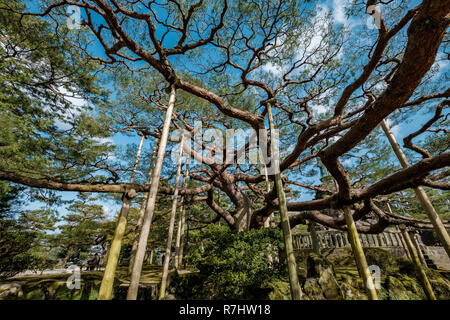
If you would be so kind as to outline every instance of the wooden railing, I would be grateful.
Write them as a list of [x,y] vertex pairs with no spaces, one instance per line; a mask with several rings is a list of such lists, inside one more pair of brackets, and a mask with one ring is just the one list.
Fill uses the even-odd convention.
[[[388,248],[393,247],[404,247],[402,243],[401,234],[394,232],[384,232],[379,234],[359,234],[360,240],[363,247],[384,247]],[[338,231],[317,231],[317,234],[320,248],[343,248],[351,245],[350,244],[346,232]],[[292,234],[294,249],[312,249],[312,241],[310,233],[294,233]]]

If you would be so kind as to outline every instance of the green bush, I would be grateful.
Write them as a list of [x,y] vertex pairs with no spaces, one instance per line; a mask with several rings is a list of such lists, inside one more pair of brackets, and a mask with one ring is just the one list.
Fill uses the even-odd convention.
[[28,267],[29,254],[28,253],[35,238],[34,234],[24,229],[13,220],[4,220],[0,219],[0,279],[4,279],[10,277],[27,269]]
[[243,232],[235,232],[224,226],[216,225],[211,225],[195,235],[191,242],[197,244],[189,249],[190,254],[185,257],[188,264],[196,268],[199,272],[175,277],[172,282],[172,286],[177,297],[188,299],[252,299],[265,298],[271,290],[269,283],[273,280],[285,277],[287,272],[284,255],[284,249],[281,230],[274,228],[254,230]]

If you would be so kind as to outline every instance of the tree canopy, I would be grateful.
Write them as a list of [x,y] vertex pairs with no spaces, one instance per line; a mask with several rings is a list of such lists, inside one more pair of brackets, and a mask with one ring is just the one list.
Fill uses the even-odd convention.
[[[177,164],[174,155],[179,147],[180,131],[185,132],[189,141],[183,146],[184,165],[189,164],[189,183],[178,191],[188,212],[187,219],[193,229],[219,223],[237,231],[263,228],[268,217],[277,226],[281,200],[275,184],[271,146],[277,146],[280,155],[279,164],[291,227],[313,222],[331,229],[346,230],[345,209],[351,210],[358,232],[378,234],[390,226],[403,224],[422,229],[434,228],[411,193],[417,187],[425,187],[445,226],[449,227],[449,141],[448,34],[450,2],[430,0],[342,1],[330,11],[331,1],[262,0],[256,1],[224,0],[201,1],[181,0],[144,1],[138,0],[46,0],[41,2],[5,0],[0,5],[0,213],[11,211],[11,204],[28,191],[33,199],[58,204],[58,193],[38,196],[39,190],[80,192],[80,199],[70,204],[59,235],[67,254],[74,246],[95,245],[97,237],[113,234],[100,205],[86,202],[90,197],[104,199],[134,198],[133,189],[138,195],[130,217],[132,233],[138,224],[137,207],[148,203],[140,196],[151,188],[148,177],[151,145],[163,136],[164,117],[170,105],[171,90],[176,93],[168,144],[164,159],[158,193],[155,220],[150,241],[159,244],[166,229]],[[51,230],[55,224],[53,210],[23,210],[16,218],[24,226],[37,224],[40,230]],[[410,166],[401,166],[380,126],[383,120],[401,129],[401,144]],[[135,170],[136,137],[145,138],[144,151]],[[271,111],[277,131],[269,130],[268,115]],[[133,233],[124,243],[132,244]],[[238,132],[230,141],[227,136]]]

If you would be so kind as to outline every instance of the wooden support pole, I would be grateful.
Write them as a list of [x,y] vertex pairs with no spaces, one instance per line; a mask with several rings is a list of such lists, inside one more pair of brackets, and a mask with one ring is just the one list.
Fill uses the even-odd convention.
[[[418,186],[420,187],[414,188],[414,192],[421,203],[423,208],[427,214],[447,254],[450,258],[450,237],[442,221],[437,213],[428,197],[422,187]],[[396,140],[385,120],[382,120],[381,126],[388,139],[390,144],[393,149],[403,168],[409,167],[409,163],[405,155]]]
[[139,283],[145,254],[147,247],[147,243],[155,206],[162,166],[168,138],[169,132],[175,101],[176,90],[174,85],[171,84],[169,102],[164,121],[163,129],[161,135],[159,147],[151,185],[148,200],[141,232],[139,235],[138,247],[132,270],[130,285],[128,290],[127,297],[128,300],[136,300],[137,298]]
[[414,232],[411,237],[410,235],[411,240],[417,251],[419,258],[423,265],[426,265],[426,261],[424,256],[420,247],[420,245],[417,240],[416,234]]
[[368,294],[370,300],[378,300],[377,294],[370,271],[368,267],[367,261],[359,238],[356,226],[349,208],[346,206],[344,206],[344,215],[347,226],[347,229],[350,242],[355,258],[356,263],[360,274],[362,278]]
[[405,240],[403,235],[397,225],[396,228],[400,233],[400,238],[402,246],[405,252],[408,259],[411,259],[411,257]]
[[[109,251],[104,273],[99,291],[98,300],[110,300],[112,297],[113,285],[118,262],[123,238],[127,223],[127,219],[132,199],[136,196],[136,192],[133,189],[128,192],[123,194],[122,199],[122,205]],[[136,153],[135,160],[131,174],[130,183],[133,183],[135,176],[145,136],[141,135],[140,142]]]
[[179,154],[175,181],[174,192],[170,217],[169,226],[166,249],[164,257],[163,270],[159,294],[159,299],[165,298],[166,293],[167,281],[169,270],[169,264],[171,255],[172,241],[173,237],[177,205],[178,200],[179,186],[180,177],[181,173],[182,161],[183,150],[184,138],[184,133],[181,138]]
[[183,265],[184,251],[185,238],[186,220],[186,211],[185,207],[183,207],[182,218],[182,226],[180,242],[179,252],[178,259],[178,263],[180,269]]
[[[398,226],[396,226],[396,230],[400,233],[400,238],[402,246],[406,254],[407,258],[411,259],[407,245],[403,235],[400,230]],[[389,202],[386,202],[389,213],[393,213]]]
[[405,226],[401,224],[400,228],[403,236],[408,247],[408,249],[412,258],[412,261],[421,280],[423,288],[429,300],[436,300],[436,297],[434,293],[431,285],[427,276],[424,268],[419,259],[419,257],[416,249],[412,242],[408,232]]
[[[184,237],[185,217],[185,206],[184,202],[185,198],[183,197],[181,205],[179,212],[178,226],[177,231],[175,251],[174,264],[177,270],[182,264],[182,259],[183,249],[182,249]],[[186,167],[183,176],[182,188],[185,189],[187,186],[187,180],[189,173],[189,164],[186,164]]]
[[151,264],[153,263],[154,250],[152,249],[150,252],[149,258],[148,259],[148,263]]
[[[143,222],[149,194],[149,192],[144,193],[144,194],[139,213],[139,216],[135,232],[135,235],[132,247],[129,266],[128,273],[131,274],[137,250],[139,238],[139,234],[141,231]],[[151,159],[148,171],[146,183],[147,184],[151,183],[152,178],[154,163],[156,156],[159,138],[155,138],[154,144],[153,146]]]
[[[185,238],[183,242],[184,242],[182,246],[183,252],[185,247],[188,248],[189,244],[190,237],[189,239],[190,233],[190,228],[189,219],[186,219],[186,215],[185,217],[186,233],[186,234]],[[186,268],[186,263],[184,259],[183,268]],[[180,264],[181,266],[181,263]]]
[[[259,155],[262,162],[264,176],[265,178],[266,187],[266,191],[267,195],[271,191],[270,186],[270,181],[268,175],[267,165],[264,162],[264,160],[261,148],[258,148],[259,152]],[[266,228],[272,227],[271,226],[274,219],[274,214],[272,213],[266,217],[263,218],[263,227]],[[264,132],[265,138],[265,140],[266,144],[268,140],[267,138],[267,134],[268,133]]]
[[293,300],[300,300],[302,296],[302,292],[297,273],[297,266],[293,249],[291,229],[290,226],[285,194],[281,177],[279,162],[279,152],[275,137],[276,133],[273,119],[272,110],[270,103],[267,103],[267,107],[269,123],[271,135],[271,149],[273,165],[273,168],[275,172],[275,185],[277,193],[279,205],[279,209],[281,218],[281,225],[283,233],[288,267],[289,275],[290,289]]

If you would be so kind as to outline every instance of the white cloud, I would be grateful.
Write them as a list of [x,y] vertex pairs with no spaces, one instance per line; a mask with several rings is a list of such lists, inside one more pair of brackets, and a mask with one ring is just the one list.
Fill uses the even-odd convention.
[[[94,137],[93,140],[97,145],[106,145],[110,146],[115,144],[113,140],[110,138],[104,138]],[[112,152],[108,152],[108,156],[109,160],[117,160],[117,159],[116,155]]]
[[373,91],[376,93],[380,93],[384,91],[387,87],[387,83],[383,82],[379,82],[373,86]]
[[346,7],[351,5],[352,4],[352,0],[332,0],[332,10],[333,22],[337,24],[343,24],[346,29],[351,29],[355,27],[366,21],[360,21],[359,19],[351,18],[347,18],[345,13],[345,9]]
[[[322,42],[324,38],[325,34],[324,30],[328,27],[328,22],[327,15],[329,14],[329,10],[327,6],[320,3],[317,7],[317,14],[312,18],[310,27],[305,30],[298,30],[298,41],[299,43],[297,51],[294,57],[294,60],[306,59],[306,57],[315,52],[319,47],[324,45]],[[290,68],[291,64],[279,65],[269,61],[262,66],[263,72],[270,74],[276,77],[279,77]],[[274,45],[278,47],[271,51],[270,57],[276,57],[283,49],[285,39],[285,35],[276,39]],[[314,61],[314,56],[309,59]]]
[[273,75],[278,77],[282,75],[283,71],[283,68],[272,63],[273,62],[269,62],[265,64],[264,64],[262,68],[264,72],[269,73]]
[[311,106],[311,109],[315,111],[318,115],[320,115],[326,112],[327,110],[328,112],[329,107],[325,105],[319,104]]
[[348,158],[346,159],[345,159],[342,161],[341,162],[343,165],[348,166],[352,165],[353,159],[349,158]]
[[62,110],[58,112],[63,119],[61,120],[59,119],[55,120],[55,125],[61,130],[67,130],[71,128],[71,125],[64,120],[68,121],[73,118],[77,116],[81,113],[80,108],[89,106],[89,102],[81,97],[73,96],[67,89],[62,86],[56,88],[58,92],[65,96],[64,98],[74,106],[74,107],[66,110]]
[[314,115],[319,116],[320,116],[328,111],[335,105],[336,101],[333,99],[326,99],[326,93],[319,96],[314,100],[308,104],[309,109],[313,112]]
[[345,15],[345,7],[344,0],[333,0],[333,18],[335,23],[338,23],[346,25],[348,21]]
[[[58,88],[58,92],[62,93],[61,94],[65,95],[65,99],[70,102],[73,106],[78,107],[85,107],[89,105],[89,102],[82,97],[72,96],[73,94],[68,91],[67,89],[62,86],[61,86],[59,87]],[[80,113],[78,111],[74,111],[78,114]]]
[[450,66],[450,62],[447,57],[447,55],[441,52],[439,52],[434,63],[433,68],[437,68],[438,69],[436,73],[433,77],[433,79],[438,80],[444,75],[444,73],[448,72],[448,70],[447,70]]
[[[346,7],[352,4],[352,0],[327,0],[323,2],[315,5],[316,14],[312,16],[307,26],[303,26],[298,31],[298,45],[292,62],[297,60],[306,61],[314,64],[320,61],[326,55],[330,55],[330,48],[333,44],[329,40],[329,34],[328,30],[331,24],[339,24],[343,25],[345,30],[349,30],[354,28],[364,22],[354,18],[347,18],[345,12]],[[264,73],[279,77],[291,67],[291,63],[280,65],[268,62],[261,67]],[[271,56],[274,57],[280,53],[283,49],[283,45],[284,39],[281,37],[276,40],[277,49],[271,51]],[[343,52],[342,47],[334,59],[342,58]],[[289,75],[292,77],[300,70],[296,70]],[[323,113],[325,108],[319,108],[319,112]],[[303,70],[310,68],[304,65]]]
[[100,138],[96,137],[92,139],[95,140],[93,141],[100,145],[107,144],[112,144],[114,143],[112,139],[110,138]]
[[103,210],[104,214],[108,217],[111,215],[111,211],[109,207],[105,206],[103,206]]
[[388,126],[390,129],[392,133],[397,140],[399,140],[400,136],[401,129],[400,125],[393,125],[392,121],[389,119],[386,120]]
[[394,135],[397,139],[400,135],[401,129],[400,125],[396,125],[392,128],[391,129],[391,130]]
[[104,214],[105,214],[107,220],[108,219],[114,219],[116,218],[116,214],[120,211],[121,207],[121,204],[117,204],[110,201],[106,201],[107,204],[108,202],[108,205],[105,205],[105,202],[104,200],[102,203],[100,199],[97,203],[101,205],[102,205]]

